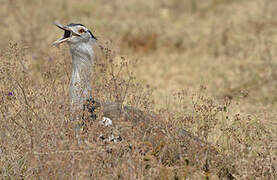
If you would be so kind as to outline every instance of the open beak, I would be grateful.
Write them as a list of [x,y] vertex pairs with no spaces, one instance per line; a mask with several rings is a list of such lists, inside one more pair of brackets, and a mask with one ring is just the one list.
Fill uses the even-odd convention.
[[81,35],[75,32],[67,26],[62,25],[57,23],[54,23],[56,26],[63,30],[64,30],[64,33],[63,37],[57,40],[53,43],[53,45],[58,47],[61,43],[68,41],[72,36],[81,36]]

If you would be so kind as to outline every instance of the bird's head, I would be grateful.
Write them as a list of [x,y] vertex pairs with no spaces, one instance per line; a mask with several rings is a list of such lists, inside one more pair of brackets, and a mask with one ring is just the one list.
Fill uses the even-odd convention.
[[52,44],[58,47],[61,43],[66,42],[70,45],[68,46],[73,46],[85,44],[91,44],[95,42],[97,40],[90,30],[85,27],[84,25],[80,24],[76,24],[72,23],[67,25],[63,25],[56,23],[55,24],[56,26],[65,31],[63,37],[57,40]]

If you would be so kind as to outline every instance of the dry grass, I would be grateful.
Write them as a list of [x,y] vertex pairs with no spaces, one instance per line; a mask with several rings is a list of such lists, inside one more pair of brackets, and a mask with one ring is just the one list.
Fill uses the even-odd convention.
[[[277,43],[276,24],[277,26],[276,2],[272,0],[208,0],[204,2],[197,0],[147,1],[96,1],[80,0],[60,1],[2,0],[0,8],[0,25],[1,29],[0,58],[0,179],[233,179],[276,179],[277,155],[277,126],[276,122],[277,94],[277,76],[276,71]],[[70,121],[68,89],[71,67],[71,62],[66,45],[59,49],[49,46],[63,33],[52,24],[55,20],[63,23],[80,22],[89,27],[99,39],[98,57],[93,78],[94,95],[97,99],[119,101],[139,108],[149,114],[157,114],[147,122],[133,123],[116,118],[113,128],[106,128],[94,122],[87,123],[82,132],[83,145],[77,146],[74,132],[75,122]],[[121,135],[124,140],[116,144],[103,142],[97,137],[101,134],[107,136],[112,133]],[[184,129],[195,135],[188,134]]]

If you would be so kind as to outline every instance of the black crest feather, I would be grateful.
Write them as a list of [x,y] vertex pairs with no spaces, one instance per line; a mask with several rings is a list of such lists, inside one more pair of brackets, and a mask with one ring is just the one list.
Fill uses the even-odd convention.
[[[78,24],[74,23],[69,23],[71,24],[66,25],[70,27],[75,26],[80,26],[87,27],[82,24],[78,23],[76,23]],[[89,29],[88,31],[93,39],[97,40],[97,39],[92,33]]]

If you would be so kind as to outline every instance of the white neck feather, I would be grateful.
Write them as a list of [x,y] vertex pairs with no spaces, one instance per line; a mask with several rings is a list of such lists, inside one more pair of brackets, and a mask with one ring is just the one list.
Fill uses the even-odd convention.
[[94,54],[92,46],[90,43],[83,43],[79,44],[75,44],[77,45],[71,44],[70,46],[70,50],[72,57],[72,74],[70,86],[69,91],[71,99],[72,110],[73,109],[74,110],[82,108],[83,104],[86,99],[90,98],[92,93],[91,82],[90,83],[92,72],[92,68],[94,57],[93,59]]

